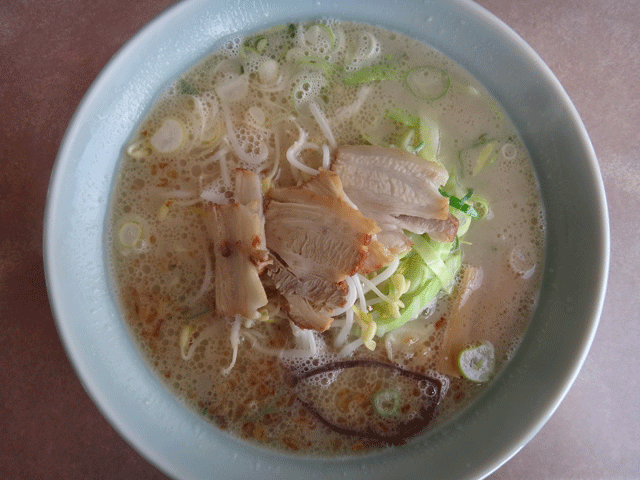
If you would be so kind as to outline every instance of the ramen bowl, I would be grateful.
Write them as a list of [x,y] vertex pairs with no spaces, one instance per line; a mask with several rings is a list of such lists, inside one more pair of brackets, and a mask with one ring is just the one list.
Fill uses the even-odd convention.
[[[265,1],[258,2],[193,0],[178,4],[145,27],[118,52],[91,86],[75,114],[63,140],[51,179],[45,219],[45,267],[50,299],[62,341],[89,395],[114,427],[141,454],[167,474],[177,478],[259,478],[263,479],[334,478],[364,479],[411,478],[463,479],[484,477],[506,462],[540,430],[570,388],[587,354],[598,323],[604,295],[608,265],[609,237],[605,198],[597,161],[583,124],[566,93],[548,68],[529,46],[497,18],[471,2],[455,0],[417,4],[385,0],[331,2]],[[155,99],[172,80],[211,51],[225,36],[262,30],[272,25],[325,17],[373,24],[414,37],[441,51],[476,77],[509,114],[532,158],[541,189],[547,223],[545,267],[539,301],[529,327],[515,355],[479,399],[454,418],[418,436],[405,445],[345,459],[307,458],[262,449],[227,435],[184,406],[149,369],[126,328],[110,281],[105,233],[109,198],[124,145]]]

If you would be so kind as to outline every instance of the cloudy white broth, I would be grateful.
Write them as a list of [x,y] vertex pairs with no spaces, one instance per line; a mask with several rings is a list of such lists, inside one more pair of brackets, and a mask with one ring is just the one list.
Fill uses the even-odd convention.
[[204,419],[231,434],[269,448],[317,456],[353,454],[403,444],[455,414],[475,399],[510,359],[525,332],[537,300],[543,264],[545,223],[539,190],[528,154],[507,116],[473,77],[440,53],[408,37],[369,25],[324,20],[276,27],[248,37],[231,38],[174,82],[157,100],[124,149],[111,201],[108,237],[112,278],[126,323],[150,366],[177,397]]

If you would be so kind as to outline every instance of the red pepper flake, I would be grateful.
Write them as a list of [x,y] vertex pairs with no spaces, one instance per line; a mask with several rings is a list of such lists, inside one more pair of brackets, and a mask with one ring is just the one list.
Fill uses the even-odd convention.
[[160,332],[160,330],[164,322],[164,319],[160,319],[157,324],[152,334],[153,337],[156,338],[159,336]]
[[440,329],[446,322],[446,320],[444,316],[443,316],[434,324],[435,329]]
[[221,243],[220,248],[220,254],[225,258],[230,256],[232,252],[228,242],[225,241]]
[[146,323],[150,323],[154,322],[159,314],[157,308],[153,307],[152,306],[149,310],[148,314],[145,319]]
[[361,451],[364,447],[364,446],[363,442],[359,442],[353,445],[352,446],[352,450],[355,451]]
[[285,437],[282,439],[282,443],[292,450],[295,451],[299,450],[299,446],[291,439],[287,437]]

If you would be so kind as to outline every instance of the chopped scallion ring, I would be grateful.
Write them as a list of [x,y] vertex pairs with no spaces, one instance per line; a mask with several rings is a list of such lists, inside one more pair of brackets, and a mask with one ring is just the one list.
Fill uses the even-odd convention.
[[466,349],[461,352],[458,360],[458,364],[461,374],[466,378],[474,382],[482,383],[487,381],[491,378],[495,365],[495,355],[493,346],[489,341],[485,341],[478,345]]
[[148,141],[143,139],[130,145],[127,149],[127,153],[133,158],[138,159],[142,159],[151,155],[152,151],[148,143]]
[[334,34],[332,30],[327,26],[322,24],[315,23],[309,27],[305,33],[305,38],[306,42],[310,45],[315,45],[318,41],[318,36],[321,35],[325,36],[329,44],[330,49],[334,48],[336,39]]
[[167,118],[163,123],[159,129],[155,133],[151,139],[151,144],[158,152],[165,153],[169,153],[175,151],[182,145],[185,135],[185,130],[181,123],[177,120],[172,118]]
[[268,44],[268,40],[266,38],[262,38],[256,42],[256,51],[261,54],[263,53],[266,48]]
[[133,248],[142,236],[143,229],[138,223],[134,222],[125,222],[121,227],[118,234],[118,237],[121,244],[128,248]]
[[434,66],[424,66],[413,70],[407,75],[406,82],[413,94],[422,99],[427,100],[435,100],[441,98],[447,93],[451,83],[451,79],[445,70]]
[[382,416],[387,417],[395,415],[399,410],[401,402],[401,396],[399,391],[395,388],[386,388],[375,393],[372,398],[372,404],[377,413]]
[[279,68],[278,64],[274,59],[269,59],[262,64],[258,69],[258,76],[261,83],[270,85],[274,83],[278,80]]

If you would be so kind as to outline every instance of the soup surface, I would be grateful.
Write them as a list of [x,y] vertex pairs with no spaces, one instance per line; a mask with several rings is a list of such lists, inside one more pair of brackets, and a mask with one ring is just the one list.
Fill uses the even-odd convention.
[[111,201],[108,239],[113,280],[130,332],[158,377],[188,406],[223,430],[266,447],[309,455],[349,454],[404,443],[420,432],[451,417],[476,398],[515,352],[537,301],[543,263],[544,219],[540,195],[530,160],[510,121],[478,82],[445,56],[408,37],[369,25],[323,20],[274,28],[246,38],[231,38],[173,83],[155,103],[125,148]]

